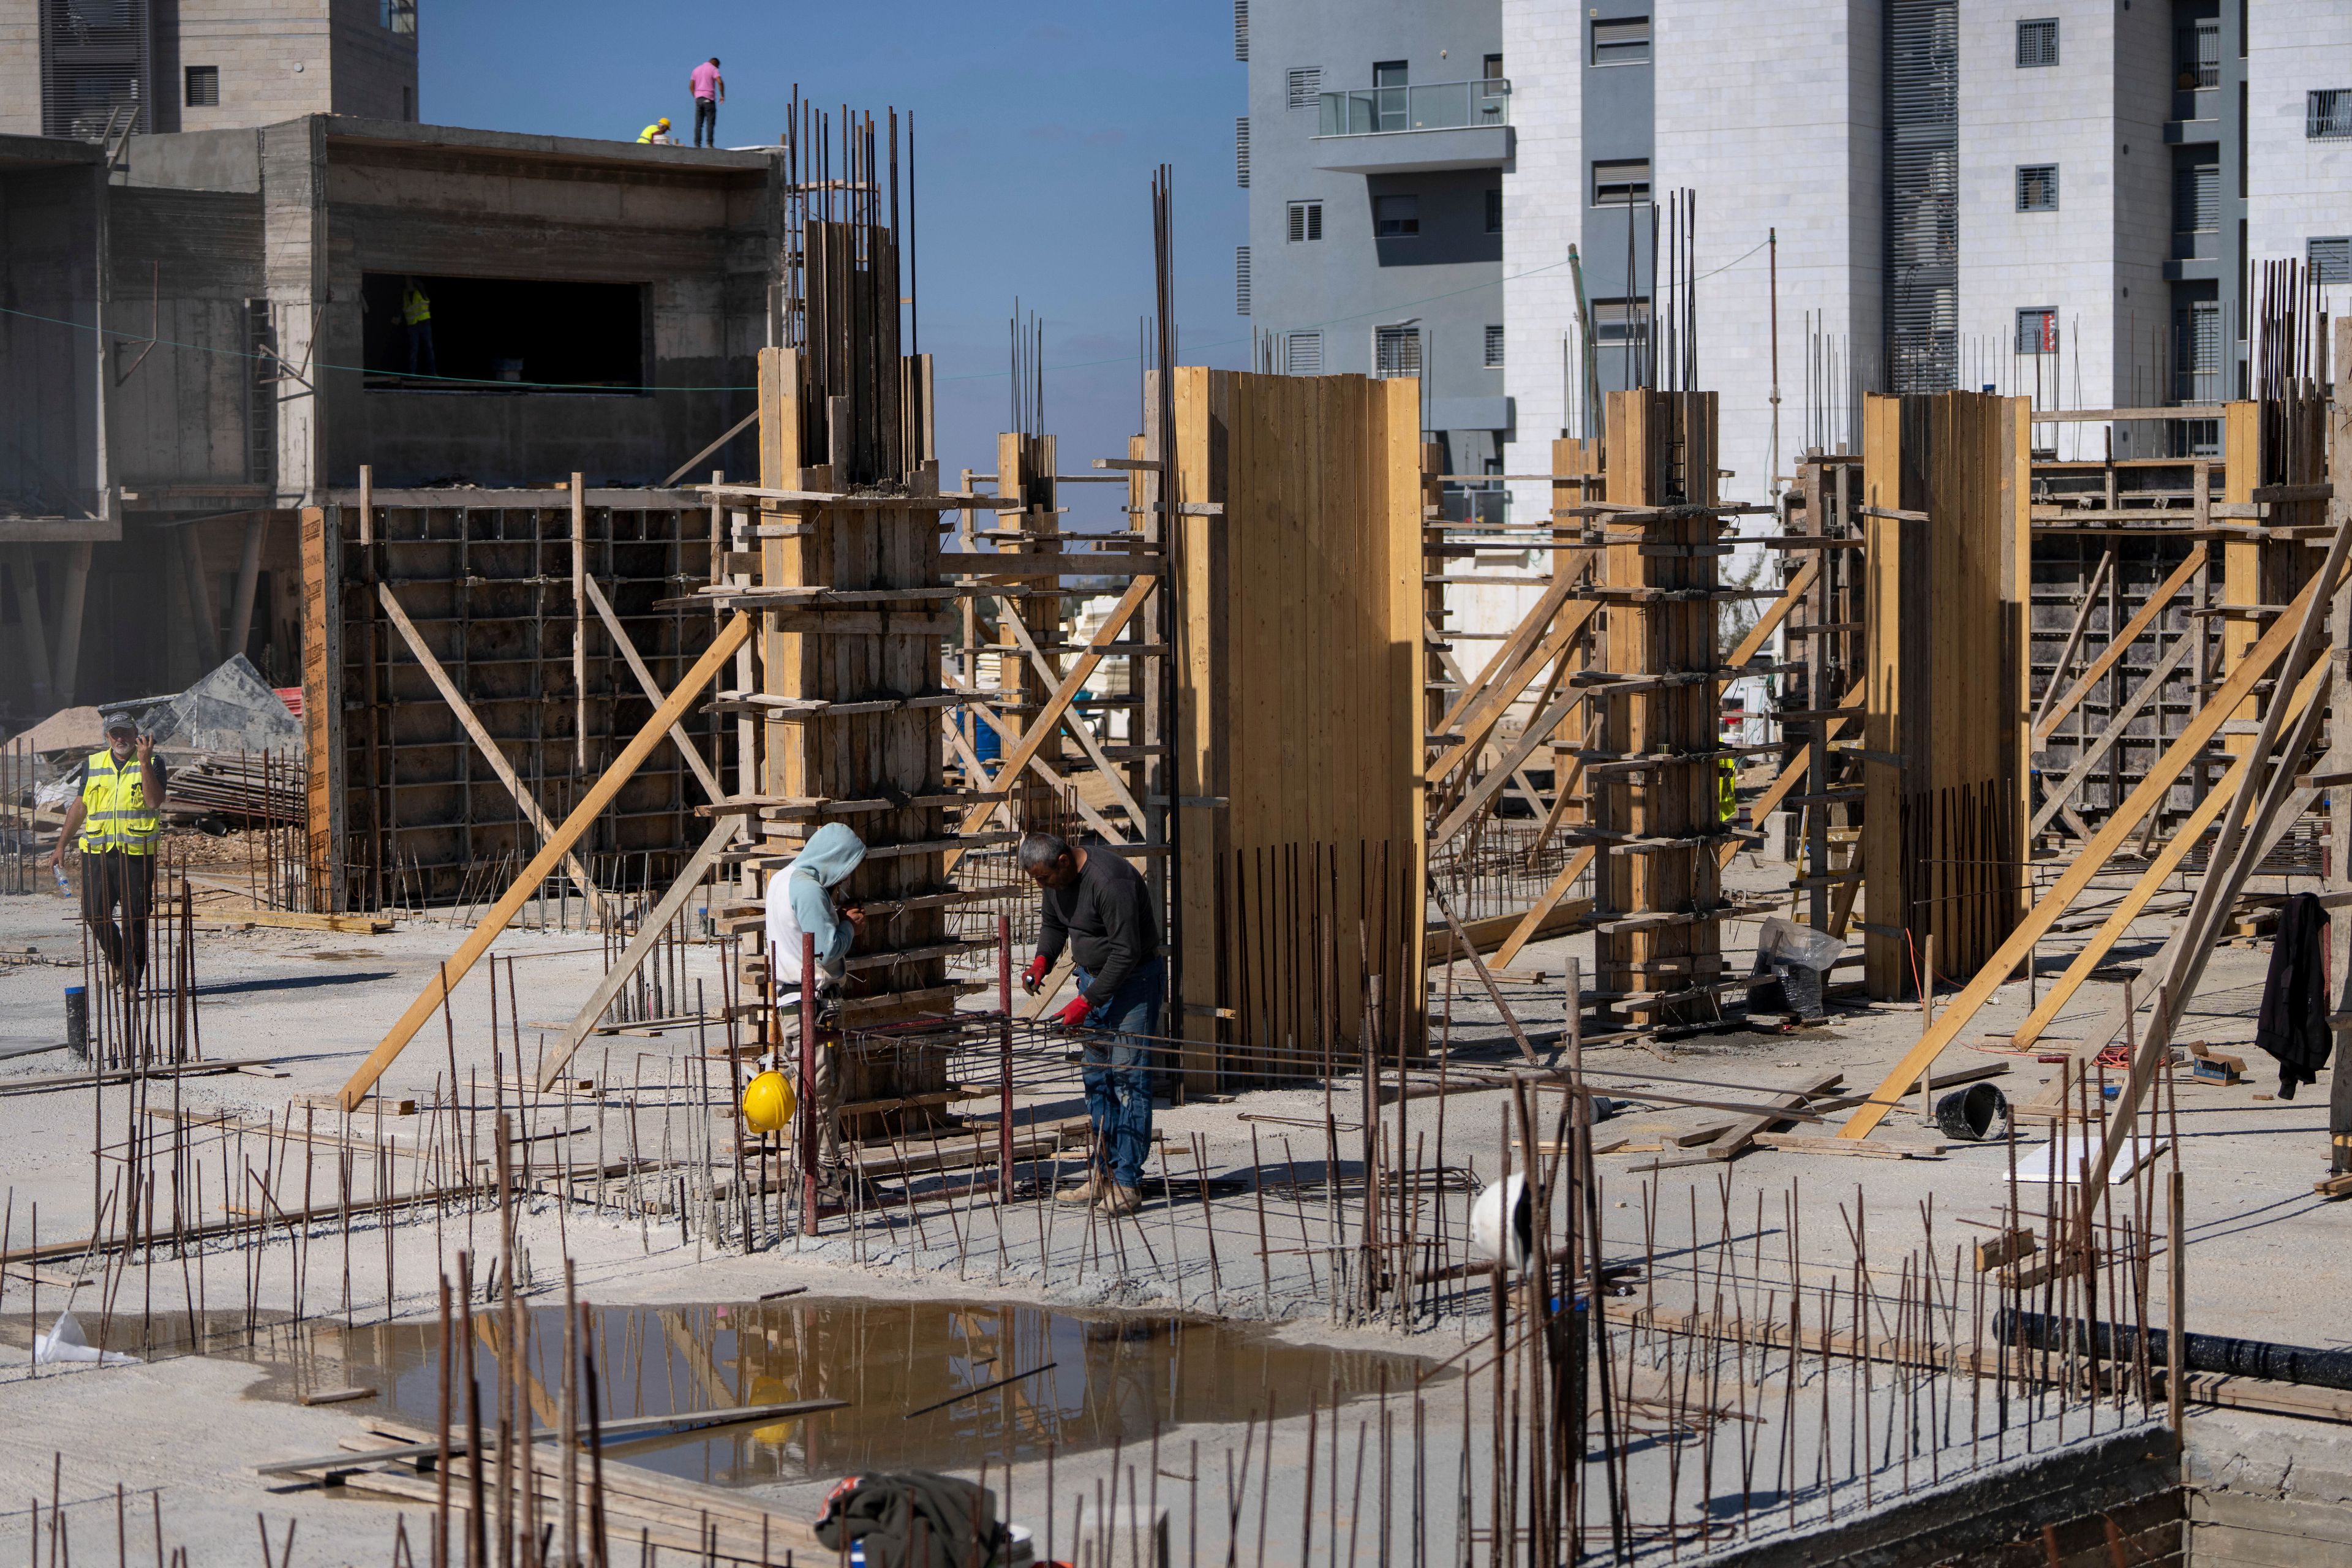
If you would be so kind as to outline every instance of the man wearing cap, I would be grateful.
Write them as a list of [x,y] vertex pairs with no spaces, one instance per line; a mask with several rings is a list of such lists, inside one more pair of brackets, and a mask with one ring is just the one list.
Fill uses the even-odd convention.
[[[51,855],[51,865],[61,869],[67,844],[79,835],[82,915],[110,965],[134,989],[142,982],[147,960],[147,920],[152,901],[155,845],[160,836],[167,771],[154,754],[152,741],[128,713],[117,713],[107,721],[108,749],[85,757],[78,778],[79,789]],[[118,904],[122,911],[119,927],[114,914]]]

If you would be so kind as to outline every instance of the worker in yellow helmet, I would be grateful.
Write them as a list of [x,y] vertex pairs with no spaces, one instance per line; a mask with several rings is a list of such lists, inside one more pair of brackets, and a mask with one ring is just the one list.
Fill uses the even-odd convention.
[[[167,772],[153,752],[153,742],[128,713],[116,713],[107,722],[108,749],[89,754],[81,766],[78,796],[70,806],[51,857],[52,867],[61,871],[67,845],[79,837],[82,915],[104,957],[129,987],[135,990],[142,980],[147,959],[147,921],[152,896],[155,844],[160,837]],[[113,912],[119,904],[122,914],[119,928]]]
[[404,279],[401,309],[401,317],[406,340],[408,374],[437,376],[437,362],[434,347],[430,299],[412,275]]
[[638,144],[670,144],[670,136],[671,123],[667,118],[661,118],[643,130],[637,139]]
[[1727,756],[1718,759],[1717,780],[1717,802],[1720,820],[1727,824],[1734,822],[1738,816],[1738,770],[1735,759]]

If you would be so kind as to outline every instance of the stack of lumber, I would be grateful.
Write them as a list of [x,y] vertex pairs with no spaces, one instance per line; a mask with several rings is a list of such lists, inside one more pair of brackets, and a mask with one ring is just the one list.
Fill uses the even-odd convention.
[[166,811],[291,824],[306,820],[304,776],[298,760],[270,759],[266,768],[262,755],[232,755],[205,754],[173,768],[166,787]]

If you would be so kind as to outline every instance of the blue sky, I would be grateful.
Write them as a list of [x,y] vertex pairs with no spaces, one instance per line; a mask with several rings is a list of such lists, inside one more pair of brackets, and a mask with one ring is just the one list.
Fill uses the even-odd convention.
[[1246,235],[1245,195],[1233,182],[1233,121],[1244,110],[1246,68],[1233,58],[1231,7],[1218,0],[1153,5],[922,0],[828,5],[760,4],[624,5],[597,0],[476,0],[451,5],[429,2],[420,7],[421,119],[462,127],[632,139],[646,121],[667,113],[683,141],[692,127],[688,72],[701,58],[721,57],[729,94],[719,121],[722,146],[775,141],[793,85],[820,105],[914,114],[921,342],[940,377],[939,447],[943,472],[994,467],[993,432],[1007,426],[1007,323],[1015,300],[1045,321],[1045,427],[1059,437],[1062,471],[1077,471],[1097,456],[1122,454],[1138,424],[1137,323],[1151,304],[1150,174],[1161,161],[1173,164],[1182,363],[1245,365],[1249,324],[1233,311],[1233,253]]

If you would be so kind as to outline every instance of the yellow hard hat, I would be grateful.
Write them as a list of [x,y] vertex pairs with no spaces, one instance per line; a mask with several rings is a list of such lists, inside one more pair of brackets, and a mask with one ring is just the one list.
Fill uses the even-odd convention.
[[671,123],[665,116],[658,121],[659,127],[665,130],[671,128]]
[[756,1076],[746,1088],[741,1100],[741,1110],[746,1122],[756,1132],[765,1134],[780,1131],[789,1124],[796,1109],[796,1099],[792,1086],[781,1072],[771,1069]]

